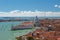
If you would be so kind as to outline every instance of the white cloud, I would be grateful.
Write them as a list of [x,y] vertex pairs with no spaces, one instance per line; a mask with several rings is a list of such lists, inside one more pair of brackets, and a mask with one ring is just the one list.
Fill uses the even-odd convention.
[[54,16],[59,17],[60,17],[60,12],[46,12],[36,11],[32,12],[34,11],[26,11],[14,10],[15,11],[5,12],[0,12],[0,17],[29,17],[34,16],[47,17],[53,17],[51,16],[56,17]]
[[16,13],[21,11],[19,10],[14,10],[9,13]]
[[60,5],[57,7],[60,8]]
[[60,5],[56,5],[53,7],[60,8]]
[[56,7],[58,7],[58,5],[53,6]]

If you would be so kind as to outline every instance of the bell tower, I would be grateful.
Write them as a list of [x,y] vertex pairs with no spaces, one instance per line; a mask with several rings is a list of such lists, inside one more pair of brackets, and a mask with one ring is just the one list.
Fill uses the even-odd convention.
[[40,22],[38,17],[36,16],[35,20],[34,21],[34,26],[36,27],[40,27]]

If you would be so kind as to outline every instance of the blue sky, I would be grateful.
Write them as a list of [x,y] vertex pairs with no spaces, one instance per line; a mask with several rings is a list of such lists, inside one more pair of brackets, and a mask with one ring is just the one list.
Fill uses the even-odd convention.
[[56,12],[60,12],[60,8],[54,7],[56,5],[60,5],[60,0],[0,0],[0,11],[8,11],[17,10],[26,11],[30,10],[33,11],[37,10],[42,11],[49,11]]

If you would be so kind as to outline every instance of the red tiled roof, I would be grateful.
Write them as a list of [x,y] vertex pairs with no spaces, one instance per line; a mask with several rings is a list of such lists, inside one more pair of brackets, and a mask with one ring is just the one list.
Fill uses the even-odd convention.
[[26,25],[33,24],[33,22],[25,22],[22,24]]

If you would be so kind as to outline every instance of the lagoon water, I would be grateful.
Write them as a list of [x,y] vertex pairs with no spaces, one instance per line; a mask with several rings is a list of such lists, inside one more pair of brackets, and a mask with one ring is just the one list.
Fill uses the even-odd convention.
[[19,21],[15,21],[13,22],[0,22],[0,40],[16,40],[16,37],[24,35],[30,32],[31,31],[35,30],[33,29],[29,29],[21,30],[11,31],[11,27],[14,26],[16,26],[22,24],[21,20],[19,23]]

